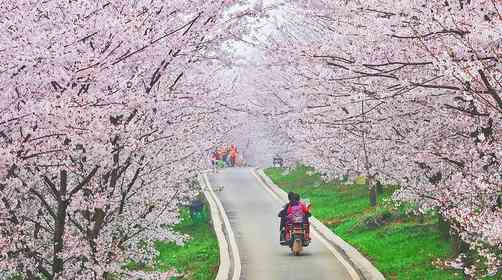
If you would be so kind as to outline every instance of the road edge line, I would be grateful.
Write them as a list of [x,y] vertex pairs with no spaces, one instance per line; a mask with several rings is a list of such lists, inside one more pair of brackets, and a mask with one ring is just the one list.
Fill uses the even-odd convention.
[[[202,177],[207,188],[202,189],[207,199],[209,196],[214,204],[211,207],[211,212],[215,211],[218,218],[219,225],[218,229],[221,235],[217,234],[220,247],[220,267],[217,274],[216,280],[226,280],[230,279],[235,280],[239,280],[241,275],[241,260],[234,233],[231,227],[229,219],[220,200],[216,195],[211,185],[207,176],[207,172],[202,173]],[[233,271],[232,275],[230,277],[230,271]],[[216,226],[214,222],[212,226]],[[233,263],[231,266],[231,259]],[[221,267],[223,263],[223,270]],[[224,254],[222,255],[222,250]]]
[[[383,274],[356,249],[338,236],[316,218],[312,216],[310,222],[315,232],[319,238],[335,256],[345,267],[354,280],[362,278],[368,280],[385,280]],[[271,180],[262,170],[257,168],[252,170],[253,175],[258,178],[261,185],[277,199],[282,202],[287,202],[287,193],[276,185]]]
[[220,214],[216,205],[209,191],[209,187],[205,183],[202,177],[204,175],[199,175],[199,182],[203,191],[203,193],[209,205],[211,214],[212,224],[214,230],[218,240],[219,250],[219,265],[217,274],[215,280],[227,280],[229,276],[230,268],[230,258],[229,253],[228,244],[226,240],[223,228],[223,223],[221,219]]
[[[320,234],[315,226],[313,226],[312,221],[313,217],[309,218],[312,228],[312,232],[326,247],[335,257],[342,265],[347,271],[350,276],[352,280],[360,280],[360,276],[355,270],[335,248],[326,240],[325,240],[324,236]],[[252,174],[256,177],[262,187],[268,192],[277,200],[282,203],[287,203],[287,199],[283,199],[285,194],[287,198],[287,194],[278,193],[270,186],[268,184],[261,174],[259,174],[260,169],[257,174],[256,170],[251,170]]]

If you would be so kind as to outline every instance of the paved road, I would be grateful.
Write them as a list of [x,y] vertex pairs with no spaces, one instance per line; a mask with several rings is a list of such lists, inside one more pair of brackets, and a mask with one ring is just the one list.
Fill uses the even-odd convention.
[[248,168],[233,168],[223,170],[214,175],[209,176],[212,186],[223,186],[223,190],[217,193],[230,220],[231,225],[237,240],[242,266],[241,279],[250,280],[315,280],[333,279],[340,280],[351,279],[345,268],[320,241],[314,237],[310,246],[305,248],[301,257],[292,256],[288,247],[280,246],[278,233],[279,221],[277,214],[282,205],[263,188]]

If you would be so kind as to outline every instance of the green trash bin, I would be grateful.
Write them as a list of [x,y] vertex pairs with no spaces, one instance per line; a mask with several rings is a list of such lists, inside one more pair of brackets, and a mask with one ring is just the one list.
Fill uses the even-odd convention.
[[204,204],[201,200],[197,199],[193,200],[190,206],[190,214],[191,218],[194,223],[200,223],[204,221],[206,217]]
[[219,168],[224,168],[225,166],[225,164],[223,160],[217,160],[216,162],[216,166]]

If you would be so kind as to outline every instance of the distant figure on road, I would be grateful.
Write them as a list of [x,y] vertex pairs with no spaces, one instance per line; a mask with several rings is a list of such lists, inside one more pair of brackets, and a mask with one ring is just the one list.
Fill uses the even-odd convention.
[[230,159],[230,166],[233,167],[235,166],[238,155],[238,152],[235,144],[232,144],[230,148],[230,153],[229,151]]
[[230,148],[231,147],[227,146],[225,148],[225,160],[224,160],[227,167],[230,167]]
[[210,155],[211,169],[212,167],[213,172],[216,172],[217,161],[218,159],[218,154],[216,150],[213,150]]

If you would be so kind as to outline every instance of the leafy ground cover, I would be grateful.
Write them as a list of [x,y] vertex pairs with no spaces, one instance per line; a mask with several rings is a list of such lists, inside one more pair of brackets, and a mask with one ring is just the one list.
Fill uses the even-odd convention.
[[183,280],[187,279],[194,280],[211,280],[215,279],[219,265],[219,250],[217,238],[209,222],[209,216],[207,212],[207,204],[203,213],[198,219],[192,219],[187,209],[181,209],[182,222],[174,226],[174,230],[180,233],[189,235],[190,239],[180,246],[174,242],[162,241],[157,242],[156,248],[160,252],[154,267],[140,268],[133,264],[128,265],[130,269],[153,269],[159,271],[169,271],[174,269],[178,272],[179,276],[170,280]]
[[182,276],[175,279],[211,280],[215,279],[219,265],[219,250],[217,238],[209,223],[209,216],[206,211],[207,207],[201,220],[193,220],[187,211],[182,212],[183,221],[175,227],[177,231],[191,236],[191,240],[187,242],[181,247],[172,242],[158,242],[157,247],[160,253],[158,260],[158,267],[162,270],[168,270],[173,267],[184,276]]
[[277,185],[287,191],[294,191],[311,200],[313,215],[331,228],[335,233],[355,247],[371,261],[384,275],[388,279],[411,280],[444,280],[465,279],[460,271],[442,269],[433,265],[434,260],[452,258],[451,244],[441,238],[437,227],[438,219],[433,215],[419,217],[408,214],[405,207],[395,208],[386,202],[395,190],[391,187],[384,189],[384,193],[379,196],[378,208],[371,208],[369,204],[367,185],[361,184],[351,184],[347,185],[333,182],[327,183],[322,183],[319,175],[309,168],[304,166],[300,166],[292,170],[287,171],[279,168],[270,168],[264,171]]

